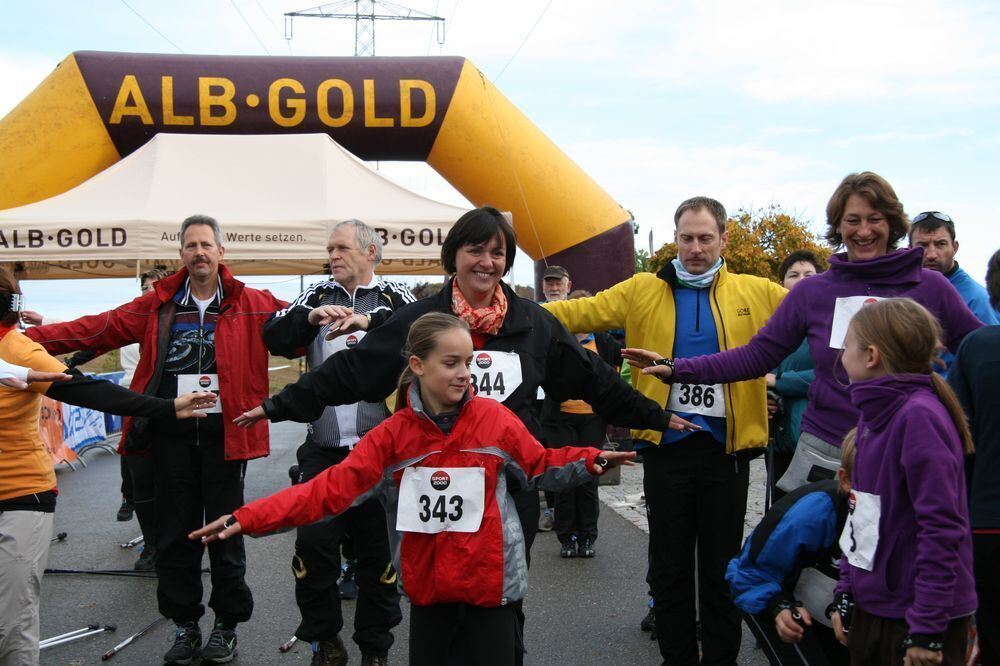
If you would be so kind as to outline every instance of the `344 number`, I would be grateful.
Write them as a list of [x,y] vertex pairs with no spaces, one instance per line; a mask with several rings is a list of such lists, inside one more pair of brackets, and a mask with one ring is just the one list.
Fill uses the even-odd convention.
[[498,371],[492,378],[490,372],[485,372],[479,377],[473,373],[471,377],[471,383],[477,394],[489,396],[495,391],[501,396],[505,396],[506,386],[505,388],[503,373]]

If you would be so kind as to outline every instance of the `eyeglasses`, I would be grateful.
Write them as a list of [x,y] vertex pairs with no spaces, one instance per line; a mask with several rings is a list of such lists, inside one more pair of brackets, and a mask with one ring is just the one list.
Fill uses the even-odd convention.
[[928,212],[923,212],[912,218],[911,223],[916,224],[930,217],[940,220],[940,221],[953,224],[952,218],[946,214],[936,211],[926,211]]

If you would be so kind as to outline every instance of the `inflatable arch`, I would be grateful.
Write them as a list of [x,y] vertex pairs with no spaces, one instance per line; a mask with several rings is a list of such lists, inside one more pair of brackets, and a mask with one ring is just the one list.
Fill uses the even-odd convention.
[[364,160],[424,160],[475,205],[492,205],[512,212],[521,248],[536,261],[536,277],[541,271],[541,260],[568,267],[578,287],[599,289],[630,275],[633,268],[631,215],[622,208],[498,91],[472,63],[460,57],[360,58],[196,56],[92,52],[76,52],[70,55],[28,96],[0,122],[0,209],[34,202],[65,192],[132,152],[158,132],[235,134],[324,133]]

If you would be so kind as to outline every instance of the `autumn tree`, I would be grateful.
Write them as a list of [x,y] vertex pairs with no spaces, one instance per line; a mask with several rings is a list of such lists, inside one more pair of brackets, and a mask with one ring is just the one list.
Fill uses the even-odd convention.
[[[781,263],[789,254],[797,250],[810,250],[823,262],[830,256],[830,249],[824,245],[821,239],[810,230],[807,223],[785,212],[780,206],[773,204],[767,208],[746,210],[741,208],[727,221],[728,243],[723,252],[729,271],[760,276],[780,282],[782,277],[777,274]],[[672,242],[662,246],[648,261],[649,271],[656,272],[678,255],[676,244]]]

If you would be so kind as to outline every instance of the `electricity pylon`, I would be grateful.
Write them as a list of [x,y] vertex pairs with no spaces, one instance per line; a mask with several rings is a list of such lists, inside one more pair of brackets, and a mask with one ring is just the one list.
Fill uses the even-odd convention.
[[355,56],[375,56],[375,22],[379,20],[414,21],[436,21],[437,40],[440,45],[444,42],[444,18],[383,0],[341,0],[316,7],[285,13],[285,39],[292,39],[292,23],[293,17],[344,19],[355,21]]

